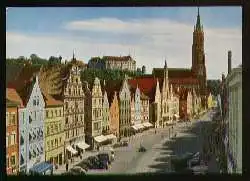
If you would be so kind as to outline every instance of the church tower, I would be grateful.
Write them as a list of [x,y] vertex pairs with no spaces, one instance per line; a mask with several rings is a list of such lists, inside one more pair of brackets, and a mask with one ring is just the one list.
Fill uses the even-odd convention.
[[199,85],[200,89],[199,91],[201,96],[202,102],[202,107],[205,108],[206,108],[206,84],[206,69],[205,62],[204,43],[204,36],[203,27],[201,24],[199,11],[199,7],[198,10],[198,12],[196,24],[194,27],[193,37],[192,52],[192,70],[194,74],[198,79],[199,81]]

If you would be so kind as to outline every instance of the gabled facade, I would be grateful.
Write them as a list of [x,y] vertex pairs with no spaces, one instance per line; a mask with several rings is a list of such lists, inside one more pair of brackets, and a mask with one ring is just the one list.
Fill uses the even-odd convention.
[[138,85],[135,92],[135,96],[134,94],[135,98],[134,97],[135,101],[135,123],[134,123],[135,125],[140,124],[142,123],[141,112],[141,96],[140,91],[138,87]]
[[104,90],[103,103],[103,115],[102,130],[103,134],[108,134],[110,131],[110,118],[109,103],[108,98],[106,90]]
[[19,125],[18,118],[19,120],[18,113],[18,109],[23,107],[21,98],[20,98],[15,89],[11,89],[7,88],[6,91],[6,171],[7,175],[12,174],[16,174],[19,170]]
[[43,94],[44,96],[46,108],[45,106],[46,113],[45,116],[45,160],[56,165],[62,165],[64,162],[64,152],[65,132],[64,130],[65,124],[63,106],[63,102],[59,100],[54,99],[52,96],[44,92]]
[[127,82],[127,78],[124,79],[123,84],[119,94],[120,105],[119,106],[120,112],[119,117],[120,115],[120,129],[119,134],[120,132],[120,137],[126,137],[130,135],[131,134],[130,130],[132,129],[130,128],[131,122],[131,97],[129,87]]
[[118,97],[116,91],[113,93],[115,94],[111,93],[110,100],[109,98],[110,102],[110,110],[109,108],[110,114],[110,133],[113,134],[117,137],[119,137],[119,119],[120,121],[119,116],[119,104]]
[[73,56],[73,60],[71,61],[71,65],[67,71],[67,76],[65,80],[66,82],[64,86],[63,95],[64,106],[65,128],[65,156],[66,160],[71,158],[72,154],[77,151],[78,147],[79,149],[79,144],[85,144],[84,120],[84,100],[85,96],[82,87],[82,83],[80,77],[81,69],[82,71],[81,67]]
[[19,142],[20,144],[19,151],[20,171],[28,172],[36,164],[45,161],[45,151],[44,144],[45,136],[44,132],[45,116],[45,103],[39,85],[38,75],[36,77],[32,84],[30,85],[31,91],[29,95],[27,95],[27,99],[26,103],[22,109],[19,109],[19,126],[20,124],[19,131]]
[[146,96],[142,91],[140,96],[141,98],[141,123],[145,123],[149,122],[149,98],[150,97]]
[[152,110],[149,112],[154,112],[154,114],[151,113],[151,115],[155,115],[150,119],[154,119],[154,121],[155,128],[161,127],[159,126],[162,125],[161,114],[162,109],[160,108],[162,107],[161,104],[162,100],[161,102],[161,95],[159,83],[158,78],[157,81],[154,101],[153,105],[152,105],[150,110]]
[[85,105],[86,121],[86,141],[93,149],[97,149],[98,144],[95,139],[95,137],[102,135],[102,131],[103,125],[102,127],[103,121],[103,98],[100,80],[96,77],[95,79],[92,87],[86,82],[84,89],[86,97],[87,97]]

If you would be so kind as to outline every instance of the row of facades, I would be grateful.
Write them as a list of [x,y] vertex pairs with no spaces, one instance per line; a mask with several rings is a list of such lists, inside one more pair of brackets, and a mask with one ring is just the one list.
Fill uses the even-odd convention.
[[228,173],[242,173],[242,67],[241,65],[235,68],[231,69],[231,60],[232,54],[230,50],[228,53],[228,73],[227,77],[223,76],[222,75],[221,98],[221,109],[222,117],[225,127],[224,142],[226,155],[227,157]]
[[[56,165],[61,165],[75,154],[84,154],[84,150],[88,148],[95,149],[99,147],[102,143],[113,139],[131,136],[137,132],[149,127],[164,127],[178,120],[180,109],[184,109],[179,104],[181,92],[181,88],[169,84],[168,75],[168,69],[166,63],[165,64],[163,81],[159,81],[158,78],[139,78],[131,79],[127,77],[122,81],[112,81],[106,82],[96,77],[93,83],[82,81],[80,77],[81,67],[79,62],[74,59],[69,63],[66,73],[64,72],[61,80],[62,84],[62,93],[57,95],[51,95],[47,89],[47,85],[51,84],[50,89],[56,83],[52,81],[48,82],[48,78],[44,79],[43,70],[34,70],[28,67],[20,75],[17,80],[8,86],[6,96],[6,121],[7,131],[6,135],[7,157],[7,173],[28,172],[34,165],[39,164],[45,161],[49,161]],[[186,111],[191,117],[199,113],[201,105],[201,99],[194,89],[187,93],[186,107]],[[55,73],[51,76],[56,76]]]

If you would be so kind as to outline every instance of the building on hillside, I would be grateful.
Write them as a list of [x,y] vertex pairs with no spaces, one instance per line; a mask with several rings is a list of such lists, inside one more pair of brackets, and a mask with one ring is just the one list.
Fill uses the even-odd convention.
[[22,101],[20,97],[17,93],[15,89],[7,88],[6,91],[6,171],[7,175],[12,174],[17,174],[19,170],[19,131],[18,110],[23,107]]
[[228,165],[228,172],[231,173],[242,173],[242,68],[240,65],[239,67],[232,69],[227,76],[226,81],[227,86],[228,84],[228,114],[227,112],[228,118],[228,145],[227,149]]
[[64,162],[64,150],[65,134],[64,130],[65,124],[63,108],[63,102],[59,100],[57,100],[50,95],[44,92],[43,93],[43,94],[45,102],[45,108],[46,112],[45,117],[45,160],[48,161],[54,165],[62,165]]
[[89,61],[88,66],[89,68],[102,69],[122,70],[125,71],[136,71],[136,61],[131,58],[133,57],[129,56],[103,56],[102,58],[98,57],[92,57]]
[[[197,18],[196,25],[194,28],[193,36],[192,55],[192,65],[191,69],[175,68],[168,68],[168,72],[169,82],[173,84],[173,86],[177,86],[181,87],[179,88],[184,90],[180,92],[184,95],[180,95],[180,115],[182,119],[184,119],[187,113],[185,106],[187,103],[186,104],[187,99],[188,91],[189,90],[193,88],[197,89],[196,93],[201,96],[201,101],[203,110],[207,109],[206,108],[207,102],[207,92],[206,69],[205,63],[204,42],[204,36],[203,27],[201,24],[200,20],[199,9],[198,10],[198,14]],[[152,72],[153,76],[156,77],[163,79],[164,77],[164,69],[160,68],[154,68]],[[181,111],[185,111],[182,114]]]
[[17,91],[22,100],[24,107],[19,110],[19,144],[20,142],[19,149],[19,153],[20,171],[23,172],[30,173],[34,166],[40,164],[44,164],[45,158],[44,142],[45,138],[44,131],[45,115],[44,117],[45,109],[45,104],[41,90],[39,84],[38,74],[31,69],[22,70],[17,79],[13,82],[11,84]]
[[84,91],[87,98],[85,102],[85,118],[86,122],[85,123],[86,141],[91,147],[93,149],[97,149],[102,143],[102,142],[106,141],[105,136],[102,135],[103,112],[103,97],[101,85],[99,78],[96,77],[93,83],[84,82]]

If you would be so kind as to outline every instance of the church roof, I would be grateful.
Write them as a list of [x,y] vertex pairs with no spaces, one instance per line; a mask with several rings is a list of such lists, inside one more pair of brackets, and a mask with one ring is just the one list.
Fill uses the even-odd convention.
[[[183,68],[168,68],[168,75],[170,79],[173,78],[179,78],[179,79],[183,78],[192,77],[194,76],[191,69]],[[164,68],[153,68],[152,73],[152,75],[156,77],[161,78],[164,76]]]

